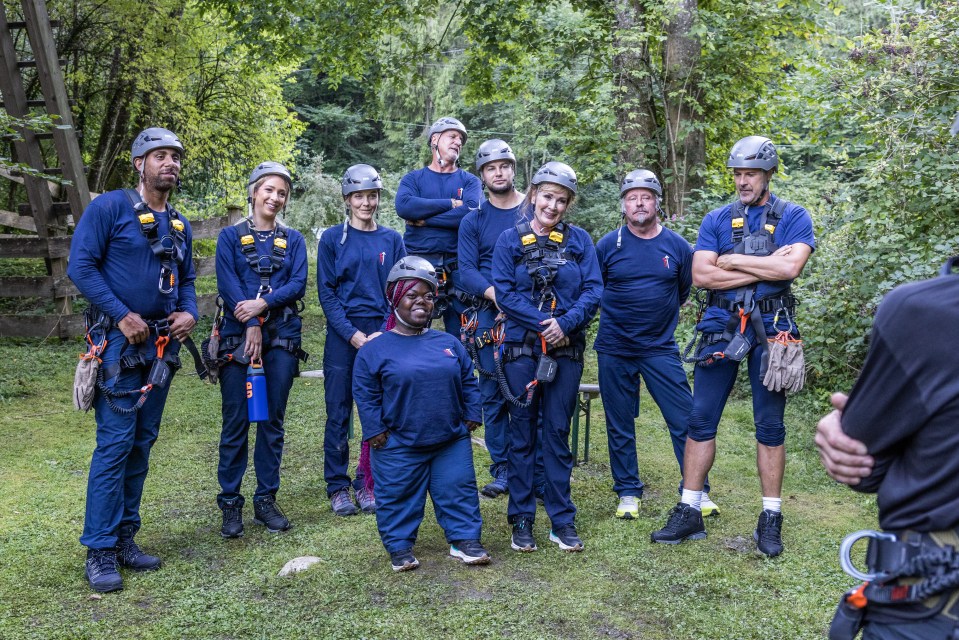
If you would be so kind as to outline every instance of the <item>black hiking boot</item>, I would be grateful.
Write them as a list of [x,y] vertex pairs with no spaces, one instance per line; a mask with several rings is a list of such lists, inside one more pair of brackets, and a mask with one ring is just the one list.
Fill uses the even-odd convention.
[[160,568],[161,564],[160,558],[144,553],[133,539],[137,529],[127,524],[119,529],[116,555],[119,565],[138,571],[152,571]]
[[242,517],[242,508],[239,497],[223,501],[222,510],[222,517],[221,536],[224,538],[241,538],[244,534],[244,527]]
[[534,522],[533,518],[521,517],[514,521],[512,528],[511,547],[513,550],[525,552],[532,552],[537,550],[536,542],[532,532]]
[[655,543],[678,544],[686,540],[696,540],[706,538],[707,534],[701,512],[684,503],[680,502],[670,511],[668,521],[663,528],[651,534],[651,541]]
[[780,555],[783,550],[783,545],[781,535],[783,517],[781,512],[775,512],[768,510],[763,510],[759,517],[757,527],[754,533],[753,537],[759,551],[769,557],[774,557]]
[[291,526],[290,522],[284,515],[277,505],[273,496],[268,496],[263,498],[254,500],[254,523],[264,525],[270,533],[275,533],[288,530]]
[[100,593],[112,592],[123,589],[123,582],[118,570],[116,549],[88,549],[85,567],[85,575],[92,589]]

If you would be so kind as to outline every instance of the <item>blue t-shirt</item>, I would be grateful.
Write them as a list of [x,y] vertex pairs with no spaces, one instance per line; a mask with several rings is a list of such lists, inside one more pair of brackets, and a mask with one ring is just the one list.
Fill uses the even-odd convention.
[[675,232],[664,227],[655,238],[645,239],[636,236],[625,227],[622,231],[621,247],[616,247],[619,230],[614,230],[599,241],[596,248],[604,283],[601,307],[600,323],[594,346],[598,352],[630,357],[651,356],[677,352],[674,334],[679,318],[679,308],[688,298],[691,286],[692,251],[688,242]]
[[[603,288],[602,277],[591,237],[582,228],[566,225],[570,236],[565,249],[565,262],[559,266],[553,284],[553,293],[557,299],[554,315],[566,336],[583,331],[598,310]],[[493,281],[498,306],[506,313],[505,340],[511,342],[523,342],[527,331],[539,332],[542,328],[540,322],[551,317],[548,309],[538,310],[539,293],[534,294],[534,286],[524,261],[524,252],[517,229],[513,227],[503,232],[497,242],[493,258]]]
[[429,329],[424,335],[404,336],[388,331],[370,341],[358,350],[353,372],[353,391],[365,441],[385,431],[402,445],[411,447],[435,445],[468,435],[466,420],[482,422],[482,406],[478,384],[473,372],[473,364],[463,345],[449,334]]
[[397,261],[407,255],[403,241],[398,232],[380,225],[374,231],[364,231],[349,227],[345,243],[341,243],[344,227],[340,224],[325,230],[318,241],[317,284],[319,299],[329,326],[347,342],[357,330],[350,318],[384,318],[388,311],[385,293],[386,280],[390,270]]
[[[708,213],[702,221],[694,251],[710,251],[721,255],[732,252],[734,245],[732,238],[732,212],[736,203],[732,203]],[[815,250],[816,245],[811,217],[803,207],[790,202],[786,206],[782,218],[773,235],[774,242],[780,247],[791,244],[802,243]],[[724,331],[730,312],[711,306],[707,310],[698,328],[706,333],[718,333]],[[756,292],[758,299],[773,296],[786,290],[792,281],[764,281],[757,283]],[[758,231],[765,206],[747,207],[747,224],[750,233]],[[774,312],[762,315],[767,333],[774,334],[780,329],[785,329],[787,324],[782,317],[778,328],[773,327]],[[730,300],[735,300],[735,289],[729,289],[723,295]]]
[[[470,210],[479,206],[482,195],[482,185],[477,177],[461,169],[448,173],[440,173],[426,167],[408,173],[402,178],[396,194],[395,206],[398,216],[409,221],[424,221],[426,226],[414,226],[407,224],[403,238],[408,252],[415,255],[442,253],[454,254],[457,249],[457,231],[463,218]],[[452,208],[452,199],[462,200],[462,206]]]
[[508,209],[501,209],[494,206],[488,201],[484,201],[478,208],[471,211],[464,217],[459,229],[458,239],[459,286],[465,291],[475,296],[482,297],[485,291],[492,286],[492,263],[495,244],[502,232],[516,225],[518,212],[521,205]]
[[[159,286],[161,263],[151,249],[149,241],[143,233],[132,203],[122,189],[98,195],[85,210],[73,235],[67,273],[82,295],[117,323],[132,311],[149,320],[165,318],[174,311],[185,311],[198,318],[195,285],[195,273],[192,256],[192,231],[189,223],[183,216],[179,217],[185,228],[185,259],[177,268],[176,281],[171,293],[160,293]],[[170,214],[166,211],[152,213],[159,224],[158,233],[161,238],[170,234]]]
[[[232,315],[238,302],[255,299],[260,285],[260,277],[251,267],[241,249],[240,237],[250,235],[248,222],[244,220],[222,230],[217,238],[216,255],[217,289],[224,302],[224,328],[221,335],[235,335],[242,331],[240,324]],[[288,235],[286,254],[279,268],[275,268],[270,277],[271,292],[262,296],[271,310],[280,310],[295,303],[304,297],[308,272],[305,242],[301,232],[285,226]],[[272,256],[276,233],[262,240],[256,232],[252,233],[258,256]],[[246,327],[255,326],[260,323],[256,317],[244,323]]]

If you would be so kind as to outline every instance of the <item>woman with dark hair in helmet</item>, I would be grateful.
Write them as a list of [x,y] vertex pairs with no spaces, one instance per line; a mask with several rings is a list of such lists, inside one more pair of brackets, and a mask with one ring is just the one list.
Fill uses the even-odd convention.
[[298,372],[298,360],[306,358],[301,349],[301,322],[297,307],[305,292],[308,270],[304,238],[299,232],[280,223],[277,218],[284,209],[290,194],[292,176],[284,166],[275,162],[264,162],[255,168],[248,182],[250,217],[221,231],[217,242],[216,261],[218,292],[223,301],[223,316],[219,331],[219,360],[225,363],[219,371],[223,422],[219,448],[218,479],[222,490],[216,499],[223,513],[221,536],[232,539],[243,535],[241,482],[247,467],[249,426],[246,391],[247,364],[262,364],[267,383],[268,420],[257,422],[254,462],[257,484],[254,496],[254,523],[265,525],[271,533],[287,530],[291,525],[275,502],[280,480],[280,467],[284,441],[284,419],[289,391]]
[[[371,165],[357,164],[348,168],[343,177],[341,188],[347,216],[343,224],[327,229],[319,239],[317,266],[318,270],[317,285],[320,302],[327,320],[323,365],[326,412],[327,417],[324,436],[324,476],[333,512],[340,516],[354,515],[359,512],[350,493],[348,426],[353,405],[352,372],[357,350],[364,345],[371,335],[380,330],[388,310],[384,292],[387,276],[392,265],[407,254],[401,236],[394,230],[378,225],[375,217],[383,184],[378,172]],[[368,447],[364,445],[356,475],[352,482],[359,508],[370,514],[376,510],[372,478],[368,468]]]
[[386,290],[391,312],[384,333],[360,348],[354,367],[353,386],[364,439],[372,446],[372,471],[377,487],[377,526],[395,572],[415,569],[419,563],[412,553],[428,493],[432,499],[436,515],[450,545],[450,555],[468,564],[487,564],[491,559],[480,543],[482,525],[470,437],[482,419],[482,405],[471,359],[462,344],[449,334],[428,329],[438,288],[435,268],[426,260],[413,256],[399,260],[389,273]]
[[536,551],[536,543],[532,531],[536,509],[533,484],[538,415],[542,421],[542,452],[546,483],[544,504],[552,525],[549,538],[565,551],[581,551],[584,545],[577,534],[574,521],[576,510],[569,491],[573,461],[569,446],[569,430],[583,368],[587,324],[595,317],[603,290],[602,278],[593,243],[587,232],[562,221],[576,194],[576,175],[569,166],[559,162],[548,162],[535,173],[523,207],[524,218],[515,228],[506,230],[499,238],[493,256],[493,276],[497,305],[507,313],[504,342],[499,372],[504,394],[510,402],[510,441],[508,476],[509,493],[508,518],[513,527],[511,547],[519,551]]

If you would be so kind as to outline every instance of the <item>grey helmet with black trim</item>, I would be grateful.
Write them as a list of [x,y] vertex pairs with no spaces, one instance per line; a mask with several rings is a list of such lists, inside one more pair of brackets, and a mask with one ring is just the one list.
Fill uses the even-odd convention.
[[386,283],[386,291],[388,297],[395,283],[401,280],[414,279],[420,280],[430,285],[433,291],[434,295],[438,292],[438,281],[435,267],[426,259],[416,256],[406,256],[395,263],[388,275]]
[[462,134],[464,146],[467,139],[467,131],[462,122],[455,118],[449,117],[442,117],[433,123],[428,130],[427,139],[428,145],[432,147],[432,139],[434,134],[442,133],[449,130],[455,130]]
[[255,183],[264,177],[272,175],[278,176],[284,179],[290,188],[292,185],[292,177],[290,172],[283,164],[272,161],[264,161],[258,165],[251,173],[247,186],[252,188]]
[[515,167],[516,161],[516,157],[508,143],[500,139],[491,139],[482,143],[476,153],[476,168],[479,172],[485,164],[499,160],[509,160]]
[[158,127],[152,127],[143,130],[135,138],[131,145],[131,162],[135,170],[137,170],[135,160],[144,156],[152,150],[160,148],[168,148],[178,150],[182,156],[186,153],[183,145],[176,134],[167,129]]
[[564,163],[556,161],[549,161],[540,168],[534,175],[531,181],[531,185],[538,185],[545,182],[553,183],[568,189],[575,195],[577,190],[577,178],[575,173],[571,167]]
[[621,183],[620,197],[623,197],[627,191],[638,188],[643,188],[652,191],[658,196],[662,197],[662,186],[658,178],[652,171],[645,169],[637,169],[626,174]]
[[760,169],[764,171],[777,170],[779,162],[777,150],[770,139],[762,136],[748,136],[737,141],[732,147],[726,164],[727,168]]
[[383,190],[383,183],[381,177],[373,166],[366,164],[356,164],[349,167],[345,172],[342,178],[341,187],[343,198],[355,192],[369,190]]

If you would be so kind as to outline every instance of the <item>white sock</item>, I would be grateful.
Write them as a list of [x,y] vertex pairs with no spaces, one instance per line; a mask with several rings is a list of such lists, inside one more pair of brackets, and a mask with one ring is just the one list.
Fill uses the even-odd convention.
[[701,505],[703,494],[703,490],[696,491],[683,488],[681,502],[690,506],[697,511],[701,511]]
[[768,510],[776,513],[781,512],[782,500],[781,498],[767,497],[763,496],[762,501],[764,510]]

